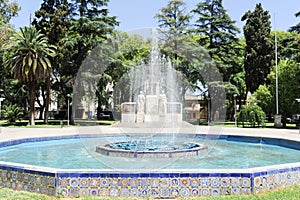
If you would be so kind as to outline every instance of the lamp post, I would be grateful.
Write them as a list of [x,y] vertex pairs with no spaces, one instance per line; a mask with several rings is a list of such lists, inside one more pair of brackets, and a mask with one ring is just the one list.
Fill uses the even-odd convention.
[[70,94],[67,94],[67,105],[68,103],[67,108],[67,124],[69,127],[70,121],[70,114],[69,116],[70,112],[70,105],[69,107],[70,101]]
[[[299,135],[300,133],[300,121],[298,116],[298,121],[299,131]],[[297,98],[296,100],[299,104],[300,102],[300,98]]]
[[207,123],[208,121],[208,127],[210,124],[211,117],[210,104],[210,98],[209,97],[207,98],[208,104],[208,118]]
[[[2,98],[2,97],[0,98],[0,119],[2,119],[2,115],[1,115],[1,112],[2,110],[1,110],[1,105],[3,100],[4,102],[5,98]],[[2,94],[2,92],[4,92],[4,90],[3,89],[0,89],[1,94]],[[1,95],[2,96],[2,95]]]
[[1,107],[2,101],[6,99],[4,98],[0,98],[0,119],[2,119],[1,110],[2,112]]
[[234,99],[234,113],[235,127],[237,127],[237,115],[236,117],[237,113],[237,109],[236,100],[237,94],[235,94],[233,95]]

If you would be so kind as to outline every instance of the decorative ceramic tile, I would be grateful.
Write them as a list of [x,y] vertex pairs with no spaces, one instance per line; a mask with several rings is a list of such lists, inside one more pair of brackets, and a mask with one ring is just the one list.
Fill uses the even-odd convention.
[[151,194],[150,193],[148,189],[142,189],[140,193],[140,196],[143,197],[147,197]]
[[179,185],[179,179],[177,178],[172,178],[171,181],[171,186],[174,187],[178,187]]
[[77,198],[80,197],[80,189],[78,188],[70,188],[70,191],[69,196],[73,198]]
[[98,190],[96,189],[91,189],[90,192],[90,196],[96,197],[97,195],[98,197]]
[[123,187],[128,187],[129,185],[129,179],[127,178],[124,178],[120,179],[120,185]]
[[109,193],[111,197],[115,197],[119,196],[119,192],[118,189],[114,188],[113,188],[111,189],[110,189]]
[[216,188],[220,186],[220,178],[218,177],[212,177],[211,180],[211,186]]
[[179,195],[179,189],[177,188],[172,188],[170,192],[171,197],[178,197]]
[[134,188],[130,190],[130,196],[133,197],[138,197],[139,195],[139,190],[136,188]]
[[114,188],[117,188],[118,186],[118,182],[119,182],[117,178],[112,178],[110,181],[110,186]]
[[133,178],[129,180],[129,186],[131,186],[133,188],[137,188],[139,184],[139,180],[137,178]]
[[181,178],[180,181],[180,186],[185,187],[191,186],[190,185],[190,181],[188,177],[186,178]]
[[[260,177],[255,177],[254,180],[254,187],[258,187],[257,188],[261,186],[262,183],[261,180],[262,177],[258,176]],[[243,183],[243,185],[244,185],[244,184]]]
[[190,190],[187,188],[182,188],[180,191],[180,196],[183,197],[189,197],[190,195]]
[[110,182],[111,181],[107,178],[101,178],[100,181],[100,186],[105,188],[109,186]]
[[232,188],[231,190],[231,194],[234,195],[240,195],[241,193],[241,192],[240,188]]
[[211,191],[211,196],[220,196],[221,192],[219,188],[212,188]]
[[191,191],[191,197],[197,197],[201,194],[199,194],[199,189],[195,188],[194,187]]
[[160,178],[160,182],[159,186],[163,188],[167,188],[169,185],[169,179],[167,178],[162,178],[161,180]]
[[150,186],[150,182],[149,182],[148,178],[143,178],[140,180],[140,184],[141,188],[146,189]]
[[129,197],[130,193],[129,194],[129,189],[125,188],[122,188],[120,191],[120,196],[123,197]]
[[191,178],[190,181],[190,186],[195,187],[197,187],[198,189],[199,183],[199,179],[197,178]]
[[69,196],[69,190],[65,188],[61,188],[59,191],[59,195],[60,194],[65,197],[68,196]]
[[251,182],[250,178],[242,178],[241,181],[241,186],[244,187],[251,187]]
[[165,198],[170,196],[170,192],[168,188],[161,188],[160,191],[160,197]]
[[109,189],[105,188],[102,188],[99,193],[100,196],[103,197],[108,197],[109,195]]
[[222,177],[220,181],[221,187],[225,188],[229,187],[231,182],[230,181],[229,177]]
[[241,190],[241,194],[246,195],[250,195],[251,193],[251,189],[249,188],[242,188]]
[[202,178],[200,181],[200,185],[203,187],[209,187],[211,184],[211,182],[209,178]]
[[100,185],[100,179],[98,178],[91,178],[90,183],[90,187],[92,188],[96,188],[100,187],[101,183]]
[[80,190],[80,196],[89,196],[89,190],[85,188],[81,189]]
[[74,178],[70,179],[69,183],[71,187],[77,187],[79,184],[79,180],[77,178]]
[[211,195],[210,189],[206,188],[202,188],[200,191],[200,195],[203,197],[207,197]]
[[149,196],[156,198],[154,197],[159,197],[160,193],[158,188],[152,188],[150,192],[151,192],[151,195]]
[[150,183],[151,187],[154,187],[155,188],[159,186],[159,181],[160,183],[159,179],[155,178],[151,178],[153,179],[150,179]]
[[87,188],[89,186],[89,182],[90,182],[88,178],[80,178],[79,181],[79,186],[83,188]]
[[230,185],[233,187],[239,187],[241,184],[241,179],[238,177],[231,177],[231,181]]

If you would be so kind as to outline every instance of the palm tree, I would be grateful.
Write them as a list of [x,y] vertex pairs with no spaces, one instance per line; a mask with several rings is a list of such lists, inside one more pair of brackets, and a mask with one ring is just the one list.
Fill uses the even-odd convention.
[[51,62],[49,58],[55,56],[56,47],[52,45],[49,45],[46,37],[34,28],[30,27],[23,27],[25,28],[20,28],[20,32],[16,33],[10,40],[10,44],[6,45],[9,56],[5,62],[5,66],[12,74],[15,78],[24,83],[28,86],[29,94],[30,109],[29,116],[29,125],[35,125],[34,119],[35,107],[35,95],[36,87],[39,82],[49,78],[52,72],[52,66]]

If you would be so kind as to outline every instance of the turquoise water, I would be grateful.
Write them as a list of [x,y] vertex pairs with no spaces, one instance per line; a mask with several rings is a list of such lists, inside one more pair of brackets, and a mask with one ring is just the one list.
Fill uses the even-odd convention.
[[192,138],[193,142],[202,143],[208,146],[208,152],[200,156],[190,157],[183,157],[171,159],[149,158],[135,158],[109,157],[95,152],[96,146],[102,144],[119,141],[126,141],[133,138],[117,137],[103,137],[101,138],[91,138],[69,139],[26,143],[0,148],[0,160],[3,161],[34,165],[57,168],[70,169],[157,169],[161,168],[174,169],[219,169],[247,168],[288,163],[296,162],[300,162],[300,151],[279,146],[256,143],[239,142],[223,140],[213,140],[209,141],[202,138]]

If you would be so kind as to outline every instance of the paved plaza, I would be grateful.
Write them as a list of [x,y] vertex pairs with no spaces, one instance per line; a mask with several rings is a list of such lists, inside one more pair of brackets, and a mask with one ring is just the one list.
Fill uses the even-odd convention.
[[[128,127],[122,127],[112,125],[114,126],[94,126],[76,127],[50,128],[10,128],[0,127],[0,141],[7,141],[17,139],[28,138],[41,137],[64,136],[70,135],[87,134],[105,134],[103,135],[115,134],[119,135],[126,134],[129,132],[141,132],[138,128]],[[212,126],[190,126],[186,127],[179,127],[181,128],[175,131],[181,134],[189,133],[204,134],[227,135],[238,135],[251,136],[262,137],[279,138],[300,141],[300,135],[298,129],[287,129],[265,128],[240,128],[234,127]],[[163,128],[157,130],[150,128],[147,129],[158,132],[171,132],[169,131],[173,129],[167,129],[164,131]]]

